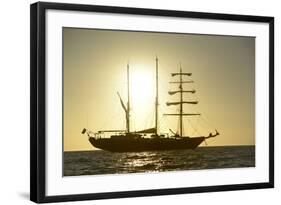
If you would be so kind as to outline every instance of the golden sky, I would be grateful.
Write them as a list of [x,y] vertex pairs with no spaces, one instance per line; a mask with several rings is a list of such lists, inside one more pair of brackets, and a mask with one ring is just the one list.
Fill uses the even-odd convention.
[[178,101],[178,95],[168,96],[168,91],[177,89],[176,85],[169,84],[169,81],[176,81],[176,77],[171,77],[170,73],[179,71],[180,63],[184,72],[191,72],[193,76],[184,78],[195,82],[185,85],[185,89],[196,89],[196,94],[185,93],[185,100],[199,100],[198,105],[184,105],[184,112],[189,113],[201,113],[201,116],[184,117],[184,132],[186,136],[198,136],[207,135],[216,129],[222,134],[207,141],[209,146],[238,145],[255,145],[255,37],[243,37],[185,34],[158,33],[68,28],[63,28],[63,52],[64,94],[63,98],[64,120],[64,151],[83,150],[94,150],[92,146],[88,141],[87,136],[81,134],[81,130],[85,127],[93,131],[112,129],[125,129],[125,116],[116,92],[119,92],[125,102],[127,102],[126,66],[129,61],[131,81],[131,123],[132,131],[154,127],[155,77],[155,58],[157,54],[159,61],[159,104],[160,131],[167,134],[170,128],[177,132],[178,121],[176,117],[163,116],[164,113],[173,113],[177,111],[177,106],[166,106],[166,101]]

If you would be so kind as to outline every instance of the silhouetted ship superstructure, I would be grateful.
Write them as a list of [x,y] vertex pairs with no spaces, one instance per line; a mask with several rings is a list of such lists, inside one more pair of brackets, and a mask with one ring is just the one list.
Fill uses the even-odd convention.
[[[164,150],[194,149],[196,149],[204,140],[219,135],[217,129],[215,134],[210,133],[208,136],[191,137],[183,135],[183,117],[201,115],[198,113],[183,113],[183,104],[197,104],[199,101],[186,101],[182,98],[184,93],[195,93],[195,90],[184,90],[183,85],[187,83],[193,83],[193,80],[183,80],[183,76],[190,76],[193,74],[191,73],[182,72],[181,66],[178,73],[171,73],[171,77],[179,77],[179,81],[174,81],[169,83],[179,85],[178,90],[167,92],[171,95],[179,94],[180,98],[178,102],[167,102],[166,106],[179,106],[179,113],[163,114],[167,116],[179,116],[179,132],[176,133],[169,129],[173,133],[172,136],[165,135],[158,132],[158,104],[159,106],[158,97],[158,58],[156,58],[156,86],[155,109],[155,127],[139,131],[131,131],[130,126],[130,80],[129,65],[127,65],[127,96],[128,100],[126,106],[118,92],[117,93],[121,103],[121,105],[125,113],[126,121],[126,130],[102,130],[95,133],[90,131],[85,128],[82,130],[82,134],[87,134],[92,145],[97,148],[113,152],[132,152]],[[118,133],[116,134],[111,134],[109,139],[101,136],[106,133]]]

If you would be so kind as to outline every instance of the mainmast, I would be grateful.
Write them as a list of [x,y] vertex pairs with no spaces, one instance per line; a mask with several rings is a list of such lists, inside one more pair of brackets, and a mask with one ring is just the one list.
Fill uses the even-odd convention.
[[158,97],[158,59],[156,55],[156,90],[155,105],[155,135],[158,135],[158,104],[159,106]]
[[201,115],[198,113],[184,113],[183,110],[183,104],[196,104],[199,102],[197,101],[184,101],[183,97],[183,93],[195,93],[195,90],[183,90],[183,84],[186,83],[193,83],[193,81],[192,80],[188,81],[183,81],[183,76],[190,76],[193,74],[191,73],[186,73],[182,72],[182,68],[180,65],[180,72],[178,73],[171,73],[172,78],[173,77],[176,76],[180,76],[179,81],[171,82],[169,83],[174,84],[179,84],[179,90],[173,91],[171,91],[167,92],[171,95],[175,95],[174,94],[180,93],[180,98],[179,102],[166,102],[167,106],[174,105],[180,105],[179,113],[165,114],[163,115],[175,116],[179,116],[179,122],[180,126],[179,135],[181,138],[183,135],[183,116],[190,116]]

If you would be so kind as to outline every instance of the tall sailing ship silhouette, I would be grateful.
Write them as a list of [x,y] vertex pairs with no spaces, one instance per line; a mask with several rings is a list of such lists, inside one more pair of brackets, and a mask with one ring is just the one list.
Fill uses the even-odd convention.
[[[183,117],[190,117],[200,115],[199,113],[185,113],[183,109],[185,104],[198,104],[198,101],[188,101],[184,100],[184,94],[189,93],[193,94],[197,91],[193,90],[184,90],[183,85],[194,82],[191,80],[184,80],[183,77],[187,77],[192,75],[192,73],[183,72],[181,66],[179,72],[171,73],[171,77],[179,77],[179,81],[172,81],[171,84],[178,84],[178,90],[168,92],[169,95],[179,95],[179,102],[167,102],[166,106],[179,106],[179,112],[177,113],[163,114],[167,116],[178,116],[179,120],[179,131],[175,132],[169,129],[172,135],[163,134],[159,133],[158,112],[159,101],[158,96],[158,59],[156,56],[156,75],[155,84],[156,88],[155,105],[155,127],[139,131],[131,131],[130,126],[130,76],[130,71],[129,64],[127,64],[127,106],[123,101],[119,93],[117,93],[121,103],[121,105],[125,113],[126,123],[126,130],[101,130],[95,133],[85,128],[82,130],[82,134],[87,134],[89,142],[95,147],[104,150],[112,152],[133,152],[150,151],[169,150],[192,149],[196,148],[204,141],[209,138],[216,137],[220,133],[216,130],[215,134],[210,133],[208,136],[202,136],[194,137],[184,136],[183,129]],[[107,138],[103,137],[104,133],[109,133],[111,137]]]

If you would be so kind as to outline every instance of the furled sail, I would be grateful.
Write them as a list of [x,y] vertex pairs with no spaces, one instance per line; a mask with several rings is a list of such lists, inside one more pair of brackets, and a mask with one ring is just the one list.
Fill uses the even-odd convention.
[[171,114],[165,114],[163,115],[170,116],[177,116],[181,115],[184,116],[198,116],[202,114],[198,113],[181,113],[183,114],[177,113],[173,113]]
[[122,107],[127,114],[127,109],[118,91],[117,93],[119,97],[120,101],[120,102],[122,106]]
[[180,102],[167,102],[166,104],[167,106],[174,105],[185,104],[183,103],[188,104],[198,104],[198,101],[184,101]]
[[173,77],[177,75],[184,75],[191,76],[193,74],[191,73],[185,73],[182,72],[178,73],[171,73],[172,78]]
[[183,93],[195,93],[196,92],[193,88],[193,90],[179,91],[181,90],[177,91],[171,91],[167,92],[171,95],[175,95],[174,94],[182,92]]
[[176,81],[168,82],[171,84],[177,84],[190,83],[194,83],[194,81],[192,80],[188,80],[190,81],[182,81],[180,82]]
[[135,132],[138,133],[155,133],[156,132],[156,128],[150,128],[148,129],[142,130]]

